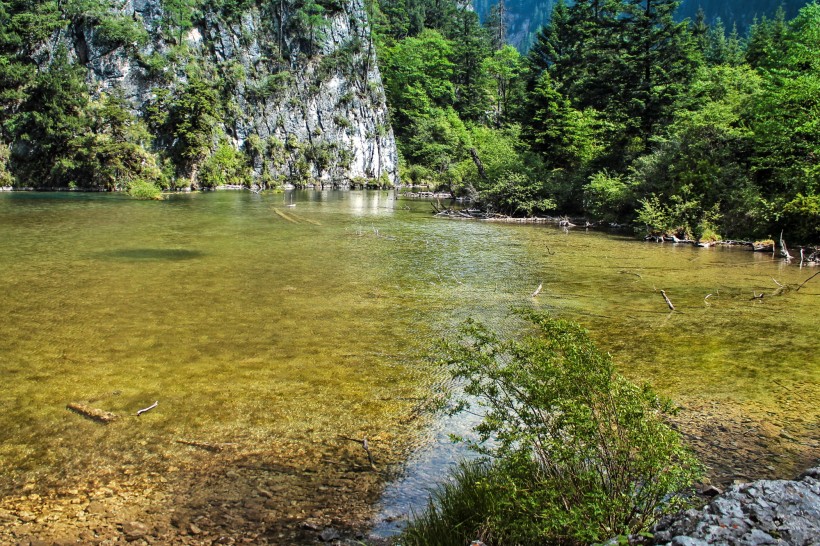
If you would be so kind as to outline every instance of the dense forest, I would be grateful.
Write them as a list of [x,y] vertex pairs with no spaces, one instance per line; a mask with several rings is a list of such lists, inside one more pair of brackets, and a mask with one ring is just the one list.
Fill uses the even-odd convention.
[[[735,28],[744,35],[755,21],[764,17],[773,17],[779,8],[783,9],[788,18],[794,17],[800,8],[807,4],[806,0],[682,0],[676,14],[676,19],[680,21],[688,18],[694,20],[702,9],[709,24],[722,23],[728,30]],[[492,19],[502,17],[506,22],[507,43],[516,46],[521,52],[526,52],[532,44],[539,29],[548,22],[556,0],[503,0],[499,2],[492,0],[473,0],[473,5],[481,20],[486,24]]]
[[720,0],[682,0],[677,16],[680,21],[687,18],[694,19],[697,15],[698,11],[703,10],[710,24],[715,23],[718,18],[730,29],[737,26],[739,32],[745,33],[754,22],[765,17],[773,17],[781,7],[784,11],[787,18],[794,18],[801,7],[807,4],[806,0],[736,0],[732,1]]
[[806,242],[820,238],[820,39],[820,6],[815,2],[804,7],[794,19],[786,20],[782,10],[773,18],[762,17],[742,36],[719,23],[709,26],[704,15],[679,23],[675,18],[677,0],[639,0],[558,2],[526,57],[498,39],[505,31],[496,18],[483,26],[472,11],[460,9],[457,2],[382,0],[375,23],[388,99],[403,161],[404,182],[430,182],[476,201],[489,210],[515,215],[555,212],[584,214],[593,219],[634,223],[650,231],[702,239],[725,237],[772,237],[784,230],[787,238]]

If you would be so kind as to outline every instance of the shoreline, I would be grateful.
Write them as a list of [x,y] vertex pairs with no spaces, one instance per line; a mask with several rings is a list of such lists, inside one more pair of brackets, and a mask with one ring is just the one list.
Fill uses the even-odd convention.
[[[334,455],[313,460],[299,448],[211,453],[196,450],[190,464],[178,466],[165,462],[142,469],[115,468],[59,485],[28,483],[17,493],[0,498],[0,541],[12,544],[112,544],[126,541],[136,544],[304,544],[348,538],[366,544],[385,544],[387,539],[367,537],[374,524],[382,489],[395,477],[414,445],[412,440],[402,447],[377,443],[381,466],[395,470],[372,472],[359,445],[342,441],[334,448]],[[772,417],[768,419],[751,414],[740,406],[719,401],[694,399],[685,403],[673,424],[709,468],[707,480],[698,488],[701,492],[762,479],[787,479],[817,464],[820,453],[820,439],[810,427],[799,430]]]

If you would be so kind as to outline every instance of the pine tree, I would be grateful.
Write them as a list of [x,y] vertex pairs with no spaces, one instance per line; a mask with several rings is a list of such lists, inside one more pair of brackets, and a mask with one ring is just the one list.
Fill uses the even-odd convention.
[[507,10],[505,0],[499,0],[491,9],[485,25],[489,32],[493,50],[499,50],[507,44],[507,35],[508,21]]

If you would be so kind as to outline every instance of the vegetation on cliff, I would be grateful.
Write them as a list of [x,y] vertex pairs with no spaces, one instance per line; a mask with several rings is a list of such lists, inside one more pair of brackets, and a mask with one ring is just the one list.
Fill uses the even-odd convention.
[[[271,186],[288,182],[303,184],[319,179],[335,183],[342,176],[395,180],[395,152],[384,112],[384,102],[366,29],[361,2],[340,2],[333,0],[285,0],[273,3],[253,1],[151,0],[137,6],[104,0],[37,1],[3,0],[0,5],[0,142],[10,150],[1,163],[15,185],[42,188],[124,189],[137,182],[165,188],[202,187],[230,184]],[[350,112],[367,111],[352,123]]]

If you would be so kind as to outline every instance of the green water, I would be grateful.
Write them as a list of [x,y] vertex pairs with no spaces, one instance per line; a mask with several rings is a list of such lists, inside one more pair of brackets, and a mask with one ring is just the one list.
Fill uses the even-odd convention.
[[[282,194],[235,192],[175,195],[162,202],[138,202],[119,195],[17,193],[0,195],[0,268],[3,285],[0,307],[0,468],[5,492],[28,480],[69,479],[96,465],[131,465],[185,458],[177,439],[229,443],[242,447],[285,446],[307,457],[338,435],[380,435],[383,442],[402,437],[408,398],[416,397],[426,373],[418,358],[429,344],[471,314],[495,322],[513,305],[532,305],[583,321],[628,375],[679,399],[718,400],[787,421],[795,433],[805,433],[818,422],[820,365],[816,355],[820,277],[799,291],[752,301],[753,292],[771,294],[780,284],[798,284],[814,273],[763,255],[734,250],[663,246],[592,232],[559,230],[551,227],[433,219],[429,203],[397,199],[388,192],[294,192],[295,207],[286,207]],[[125,416],[107,427],[82,419],[64,408],[70,402],[82,402]],[[659,292],[663,288],[678,309],[670,314]],[[138,418],[133,414],[156,401],[158,408]],[[529,296],[541,282],[544,288],[535,300]]]

